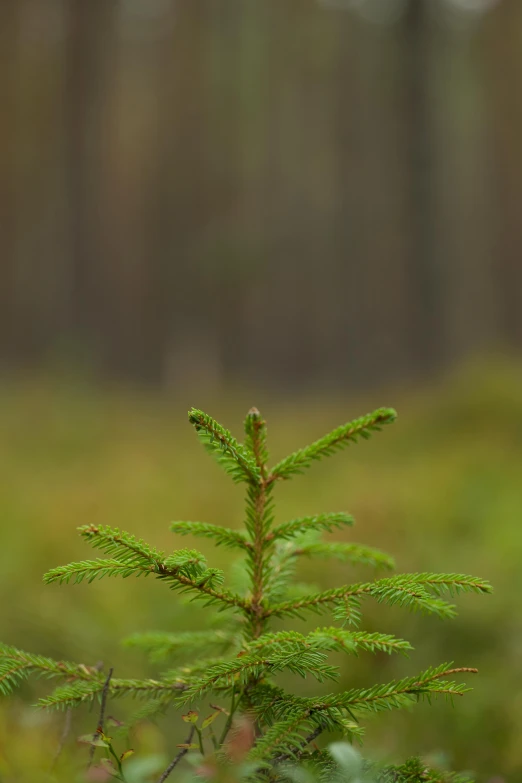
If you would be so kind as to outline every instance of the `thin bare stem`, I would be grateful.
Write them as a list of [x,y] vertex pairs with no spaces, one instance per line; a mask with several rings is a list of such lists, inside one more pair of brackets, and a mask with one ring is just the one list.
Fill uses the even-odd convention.
[[198,736],[198,741],[201,755],[205,757],[205,752],[203,742],[203,737],[202,732],[196,725],[196,729]]
[[[161,776],[158,781],[158,783],[164,783],[178,764],[182,759],[188,752],[189,748],[185,747],[180,749],[178,753]],[[185,743],[188,746],[192,744],[192,740],[195,732],[195,727],[196,726],[192,725],[189,735]]]
[[[96,735],[102,733],[104,727],[106,706],[109,692],[110,684],[113,672],[112,666],[110,669],[104,685],[101,697],[101,702],[97,728],[93,736],[95,740]],[[89,752],[89,758],[88,767],[90,767],[94,758],[96,746],[91,744]]]
[[222,746],[224,743],[232,725],[233,718],[238,705],[240,704],[242,693],[236,703],[235,696],[235,692],[233,692],[231,706],[224,729],[219,741],[219,745]]

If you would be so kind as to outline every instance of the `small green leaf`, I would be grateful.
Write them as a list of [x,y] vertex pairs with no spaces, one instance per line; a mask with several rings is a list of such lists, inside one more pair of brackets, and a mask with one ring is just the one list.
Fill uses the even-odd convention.
[[195,711],[191,710],[186,714],[182,715],[182,718],[184,722],[192,724],[196,724],[199,718],[199,714]]
[[213,723],[216,718],[219,717],[220,713],[219,711],[216,711],[205,719],[202,724],[202,729],[206,728]]
[[109,747],[109,743],[104,740],[108,739],[102,734],[97,733],[95,734],[89,734],[83,735],[77,738],[78,743],[86,744],[90,745],[94,747]]
[[133,749],[129,749],[125,751],[120,755],[120,762],[122,762],[134,754],[135,751]]
[[194,749],[199,750],[199,745],[195,744],[190,744],[185,743],[181,744],[178,744],[176,747],[183,749],[192,750]]

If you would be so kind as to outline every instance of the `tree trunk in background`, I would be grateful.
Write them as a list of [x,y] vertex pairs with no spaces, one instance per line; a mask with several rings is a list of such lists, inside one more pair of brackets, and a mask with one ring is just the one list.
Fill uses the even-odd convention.
[[493,250],[491,224],[492,191],[491,186],[491,163],[488,151],[488,133],[484,83],[481,75],[480,62],[486,54],[478,28],[470,30],[438,30],[437,65],[434,81],[433,152],[436,164],[433,174],[437,214],[439,222],[438,238],[439,260],[443,259],[447,270],[446,282],[439,304],[444,320],[441,326],[441,341],[446,361],[455,362],[489,348],[495,339],[495,324],[498,320],[498,298],[490,296],[495,287],[492,258]]
[[289,10],[285,4],[270,0],[264,3],[257,2],[259,13],[259,29],[263,50],[263,65],[260,75],[261,110],[259,115],[262,162],[260,167],[259,202],[261,229],[262,264],[266,277],[264,311],[261,317],[266,320],[263,331],[271,350],[261,352],[268,375],[275,379],[275,383],[295,384],[297,365],[295,355],[295,324],[300,295],[299,280],[299,268],[292,250],[286,217],[288,206],[288,180],[282,172],[284,165],[282,114],[281,99],[289,78],[288,37],[293,32],[289,25]]
[[[181,0],[171,0],[166,9],[154,41],[157,53],[147,88],[154,97],[153,117],[144,155],[151,157],[145,191],[149,194],[148,202],[142,202],[146,243],[141,261],[142,269],[142,292],[141,313],[143,325],[140,346],[141,375],[150,383],[179,383],[177,368],[169,366],[173,335],[178,329],[172,324],[182,324],[190,304],[188,292],[181,298],[179,289],[194,274],[177,245],[178,228],[173,208],[173,190],[179,187],[182,171],[176,160],[178,136],[183,118],[179,108],[182,102],[180,91],[180,73],[183,69],[179,50],[186,53],[179,35],[180,29],[186,19]],[[185,47],[192,45],[192,37],[188,36]],[[193,54],[196,60],[200,54],[196,46]]]
[[14,359],[16,344],[14,333],[15,329],[14,310],[15,305],[14,296],[18,213],[16,199],[18,182],[16,175],[17,148],[16,144],[17,132],[17,97],[19,50],[19,0],[4,0],[0,5],[0,112],[2,119],[0,125],[0,253],[1,260],[0,267],[0,370]]
[[[347,161],[339,171],[345,193],[344,202],[346,206],[340,214],[344,227],[346,243],[341,261],[345,278],[352,278],[346,287],[348,291],[352,334],[346,335],[357,370],[351,383],[373,386],[384,373],[389,378],[402,377],[411,370],[409,353],[405,345],[404,334],[407,328],[407,278],[404,259],[408,251],[406,232],[399,229],[411,221],[411,203],[398,186],[401,181],[400,152],[404,129],[398,86],[400,54],[393,32],[376,25],[361,24],[361,30],[354,30],[348,46],[350,53],[345,52],[341,84],[357,102],[346,105],[346,98],[338,97],[340,107],[344,104],[345,140],[339,139],[338,158]],[[352,160],[345,152],[352,146]],[[353,254],[350,236],[355,243]],[[351,132],[353,142],[348,141]]]
[[[272,358],[266,351],[267,340],[271,340],[273,333],[270,315],[274,260],[268,248],[271,235],[266,217],[266,159],[270,159],[271,154],[267,140],[264,111],[266,106],[268,77],[266,16],[270,11],[271,0],[263,4],[257,1],[244,2],[240,0],[241,25],[235,42],[236,68],[236,105],[238,128],[232,139],[238,143],[238,191],[233,210],[227,222],[227,236],[231,242],[236,242],[235,249],[243,258],[234,258],[234,266],[238,266],[241,261],[249,267],[237,282],[241,281],[241,294],[237,284],[233,286],[233,295],[239,300],[241,331],[241,371],[247,381],[257,383],[260,376],[270,374]],[[231,285],[229,272],[226,285]]]
[[1,260],[5,277],[2,286],[5,305],[3,339],[9,342],[18,362],[39,362],[47,355],[54,336],[63,325],[59,317],[61,300],[59,280],[63,277],[63,249],[60,213],[62,198],[60,155],[60,120],[62,29],[59,3],[54,0],[18,0],[15,12],[10,3],[2,4],[1,13],[5,14],[0,33],[9,36],[1,50],[7,56],[1,72],[5,75],[7,90],[2,114],[6,135],[1,153],[8,155],[4,180],[8,202],[6,212],[5,245]]
[[172,20],[170,40],[164,42],[161,67],[157,72],[155,88],[159,90],[157,138],[154,142],[155,152],[151,210],[149,214],[153,255],[160,268],[153,285],[157,293],[160,286],[164,289],[159,295],[158,310],[164,309],[164,316],[158,314],[154,328],[164,333],[160,340],[162,377],[168,384],[190,386],[206,384],[212,388],[219,382],[222,368],[218,342],[211,318],[217,295],[209,279],[208,254],[208,231],[214,215],[224,209],[224,205],[210,188],[210,136],[213,132],[209,114],[210,88],[209,49],[214,32],[209,21],[211,3],[207,0],[178,0],[169,7]]
[[101,166],[100,145],[105,132],[106,119],[103,115],[103,99],[111,71],[115,16],[118,6],[117,0],[67,0],[65,7],[67,11],[67,26],[64,99],[66,136],[64,155],[64,165],[67,178],[67,194],[69,207],[70,275],[70,333],[89,350],[97,351],[104,338],[100,334],[101,305],[103,294],[100,288],[100,269],[107,260],[100,257],[99,214],[99,187],[104,175]]
[[[106,79],[102,112],[105,129],[102,151],[103,177],[101,195],[100,234],[104,264],[100,274],[106,299],[102,308],[103,332],[110,336],[103,348],[103,365],[112,377],[129,378],[135,381],[158,384],[162,382],[167,334],[168,299],[170,292],[167,278],[165,254],[168,241],[161,219],[165,212],[162,185],[170,184],[168,151],[164,143],[164,136],[171,134],[174,109],[171,98],[165,94],[171,83],[169,76],[170,52],[175,21],[174,2],[160,13],[141,7],[119,5],[112,65]],[[175,145],[175,135],[170,143]]]
[[[336,93],[337,81],[333,77],[337,64],[337,30],[333,28],[331,16],[314,3],[294,1],[285,5],[286,17],[278,42],[281,79],[277,79],[277,69],[273,73],[274,84],[279,87],[280,141],[279,176],[284,175],[284,211],[276,217],[280,242],[277,263],[288,267],[288,282],[280,308],[284,316],[291,302],[291,316],[284,325],[286,344],[282,357],[281,382],[315,388],[329,384],[335,379],[343,362],[338,362],[329,347],[332,333],[336,327],[337,313],[332,313],[332,289],[336,290],[340,258],[335,252],[335,243],[329,240],[331,221],[329,213],[337,208],[334,192],[337,182],[334,158],[337,151],[336,130],[333,126],[332,95]],[[295,368],[292,378],[284,378],[289,355]]]
[[433,156],[431,82],[431,67],[433,67],[432,33],[427,0],[409,0],[402,22],[402,41],[404,61],[404,136],[405,146],[404,169],[410,201],[411,223],[409,227],[410,241],[407,275],[410,292],[408,298],[411,316],[405,340],[411,347],[411,365],[415,373],[424,374],[434,370],[441,361],[441,306],[444,281],[442,277],[443,259],[438,255],[437,230],[434,217],[432,185]]
[[206,228],[201,250],[204,267],[207,271],[209,332],[214,334],[217,365],[225,380],[237,377],[248,353],[243,328],[237,328],[243,321],[243,294],[252,275],[250,260],[243,239],[239,205],[242,185],[242,130],[241,82],[243,71],[242,27],[244,19],[244,0],[228,0],[228,4],[216,3],[209,5],[209,33],[205,56],[205,81],[208,89],[207,120],[209,131],[206,142],[208,153],[208,174],[207,195],[210,209],[209,224]]
[[[339,210],[338,195],[339,176],[337,170],[338,139],[336,122],[339,98],[337,73],[340,51],[338,26],[330,13],[325,13],[317,3],[297,3],[288,30],[294,55],[292,65],[292,81],[287,87],[282,102],[285,137],[283,164],[292,186],[288,199],[288,221],[287,234],[291,237],[295,255],[295,270],[289,285],[288,297],[296,298],[297,307],[293,332],[288,352],[295,354],[297,372],[295,380],[300,385],[314,389],[338,384],[346,368],[346,357],[341,347],[341,355],[335,353],[335,338],[345,310],[344,304],[339,312],[334,303],[343,299],[339,289],[339,276],[344,274],[348,259],[340,257],[338,240],[332,227]],[[347,42],[344,34],[343,45],[350,46],[351,39]],[[350,74],[343,75],[350,80]]]
[[334,119],[337,166],[336,202],[333,220],[333,231],[335,238],[336,273],[332,282],[332,307],[338,313],[339,322],[332,336],[332,365],[337,365],[338,381],[350,388],[356,388],[364,384],[364,378],[369,362],[363,335],[364,328],[363,315],[368,294],[367,287],[369,258],[366,253],[363,217],[370,208],[371,197],[365,175],[366,156],[374,138],[374,130],[366,122],[365,104],[368,76],[364,61],[366,38],[370,33],[362,26],[360,30],[354,29],[354,23],[348,14],[339,14],[337,18],[338,40],[338,53],[336,65],[336,114]]
[[491,48],[486,63],[486,72],[489,106],[489,119],[493,173],[492,192],[492,214],[495,232],[494,265],[496,285],[492,292],[499,304],[498,319],[501,340],[508,346],[522,348],[522,226],[521,217],[522,195],[522,105],[520,99],[520,53],[522,49],[522,6],[518,3],[506,4],[499,7],[490,31],[492,36]]

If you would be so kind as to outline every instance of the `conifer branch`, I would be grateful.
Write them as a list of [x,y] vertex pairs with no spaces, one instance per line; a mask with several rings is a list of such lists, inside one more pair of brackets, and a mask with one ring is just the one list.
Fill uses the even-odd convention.
[[100,549],[120,562],[138,563],[145,566],[164,561],[165,555],[134,536],[124,531],[106,526],[89,524],[77,528],[80,535],[95,548]]
[[97,668],[65,661],[56,661],[47,657],[30,653],[8,645],[0,644],[0,693],[7,695],[31,674],[52,678],[61,678],[72,680],[95,682],[103,688],[103,676]]
[[322,726],[318,725],[301,743],[299,750],[293,755],[289,753],[282,754],[273,759],[274,766],[280,764],[292,758],[298,759],[302,757],[308,746],[317,739],[324,730]]
[[[92,681],[80,680],[56,687],[50,694],[39,699],[36,706],[47,708],[64,709],[92,702],[96,699],[101,698],[105,684],[103,679],[99,681]],[[119,679],[113,678],[109,685],[108,692],[113,698],[125,696],[130,696],[134,698],[157,699],[163,696],[171,695],[175,696],[189,687],[186,681],[168,681],[149,679]]]
[[345,526],[352,526],[355,522],[351,515],[343,513],[326,513],[313,516],[298,518],[274,527],[267,536],[268,541],[283,539],[291,539],[299,535],[307,533],[311,531],[315,532],[320,531],[330,532]]
[[300,714],[293,714],[289,717],[276,722],[270,728],[258,741],[249,755],[249,759],[253,760],[269,758],[282,747],[284,756],[293,757],[301,745],[302,739],[302,731],[319,728],[322,730],[321,726],[317,727],[312,720],[312,710],[307,710]]
[[76,562],[53,568],[44,575],[44,583],[49,584],[56,582],[60,584],[66,583],[67,584],[72,580],[74,584],[78,584],[85,580],[90,583],[99,578],[114,576],[120,576],[124,578],[131,576],[147,576],[154,572],[147,567],[137,564],[125,563],[112,559],[96,559]]
[[209,692],[218,689],[229,689],[239,682],[244,685],[248,685],[252,679],[258,680],[268,673],[275,673],[286,669],[304,678],[307,674],[311,674],[319,681],[326,679],[336,679],[338,675],[338,669],[324,664],[327,656],[321,652],[312,648],[306,649],[299,645],[286,644],[278,649],[264,654],[244,654],[230,661],[224,661],[208,667],[204,675],[198,681],[193,683],[179,699],[180,704],[185,704],[202,697]]
[[266,439],[267,433],[266,423],[257,409],[253,406],[248,413],[244,425],[246,437],[246,446],[253,455],[262,479],[266,481],[267,475],[267,464],[269,456],[268,452]]
[[124,695],[140,696],[159,695],[166,692],[174,694],[184,690],[189,686],[187,680],[174,673],[162,680],[141,680],[106,678],[99,668],[63,661],[59,661],[0,644],[0,693],[6,695],[31,675],[42,676],[48,679],[65,679],[65,685],[57,687],[50,695],[39,700],[38,705],[56,707],[63,709],[102,697],[104,689],[113,696]]
[[221,545],[230,548],[238,548],[248,552],[252,548],[252,544],[248,540],[244,534],[238,531],[209,523],[186,521],[177,521],[172,523],[169,530],[180,535],[192,535],[214,540],[217,546]]
[[170,584],[171,589],[183,592],[194,591],[198,594],[200,599],[205,600],[207,605],[215,603],[220,603],[228,606],[242,609],[247,611],[249,606],[247,602],[237,595],[228,591],[217,590],[212,586],[214,581],[214,576],[220,576],[222,572],[220,572],[215,569],[205,569],[197,578],[186,576],[179,568],[173,567],[170,568],[165,565],[160,568],[159,578],[163,579]]
[[268,480],[270,483],[279,479],[287,479],[296,474],[303,473],[305,468],[310,467],[314,461],[319,460],[323,457],[332,455],[337,451],[346,447],[360,438],[368,439],[373,432],[381,429],[383,425],[391,423],[395,420],[397,415],[394,409],[381,408],[373,412],[341,426],[310,445],[293,453],[281,461],[273,468]]
[[263,632],[265,619],[263,607],[266,589],[270,578],[270,554],[267,547],[267,535],[273,522],[273,500],[271,496],[271,488],[268,484],[266,462],[268,455],[266,444],[266,424],[257,409],[251,408],[245,422],[245,430],[247,437],[247,445],[255,461],[258,477],[256,481],[251,482],[248,488],[245,526],[250,539],[251,548],[248,554],[249,560],[248,568],[251,579],[251,599],[248,612],[251,630],[255,638]]
[[188,415],[190,423],[194,426],[199,438],[209,452],[213,455],[235,482],[245,481],[249,483],[258,484],[260,477],[260,473],[254,459],[249,453],[231,434],[216,421],[199,409],[192,408]]
[[395,566],[394,560],[387,554],[379,550],[354,543],[342,542],[318,542],[297,547],[293,552],[293,556],[322,557],[329,557],[355,564],[367,565],[392,570]]
[[414,649],[408,641],[396,638],[392,635],[375,632],[359,631],[349,631],[333,627],[319,628],[307,635],[308,643],[322,650],[345,652],[357,655],[359,650],[370,652],[384,652],[390,654],[396,652],[405,654]]
[[267,527],[271,520],[267,506],[267,491],[264,481],[256,487],[249,487],[247,510],[248,529],[252,538],[252,553],[250,557],[251,563],[250,567],[252,586],[252,596],[250,607],[252,628],[254,637],[259,636],[264,628],[264,615],[263,602],[268,573],[268,553],[265,548],[265,539]]
[[[259,687],[256,695],[260,717],[273,724],[274,731],[270,730],[270,737],[266,747],[260,743],[254,750],[256,756],[265,756],[265,751],[269,754],[273,747],[272,741],[284,743],[284,731],[291,733],[290,744],[295,747],[297,736],[293,734],[304,721],[313,720],[329,729],[342,725],[344,712],[350,717],[355,713],[375,712],[408,706],[413,700],[441,695],[447,697],[460,696],[470,690],[467,686],[443,679],[448,676],[463,673],[477,673],[476,669],[469,667],[453,668],[451,664],[444,664],[438,667],[430,669],[417,676],[364,689],[353,689],[344,693],[334,694],[318,699],[292,696],[281,689],[265,685]],[[281,740],[277,740],[277,735],[281,735]]]
[[471,673],[476,674],[478,670],[471,667],[464,667],[452,668],[452,664],[444,664],[438,667],[429,669],[416,677],[408,678],[367,689],[356,689],[340,694],[329,696],[320,701],[306,700],[309,705],[309,709],[321,711],[334,707],[338,707],[359,712],[364,711],[375,712],[392,708],[400,708],[407,705],[416,697],[428,697],[432,695],[460,696],[472,689],[465,685],[441,679],[450,675],[462,673]]
[[446,574],[403,574],[367,583],[361,583],[334,589],[310,596],[299,601],[291,601],[277,604],[266,610],[267,614],[276,616],[295,615],[304,609],[315,611],[324,611],[324,607],[328,607],[351,597],[368,595],[374,597],[379,602],[385,602],[437,614],[442,617],[452,617],[455,613],[454,607],[444,601],[434,599],[428,591],[430,588],[436,596],[446,592],[452,595],[464,592],[490,593],[492,589],[488,582],[468,575]]
[[282,631],[274,633],[265,634],[248,647],[249,653],[253,651],[266,651],[272,648],[280,648],[286,644],[299,646],[310,649],[316,649],[324,651],[341,652],[357,655],[359,650],[373,652],[398,652],[407,653],[413,649],[409,642],[390,635],[373,632],[359,631],[350,631],[334,627],[318,628],[306,636],[295,631]]
[[248,605],[242,598],[228,591],[215,589],[223,582],[223,572],[214,568],[207,568],[204,556],[195,550],[181,549],[168,556],[150,547],[130,534],[110,527],[89,525],[79,528],[80,534],[94,546],[114,556],[110,559],[87,560],[69,564],[52,569],[44,575],[44,582],[69,582],[72,578],[77,584],[86,578],[89,582],[105,576],[146,576],[151,574],[168,583],[171,589],[183,592],[196,592],[195,598],[203,599],[208,603],[220,603],[232,607],[247,609]]
[[85,579],[89,582],[107,576],[121,576],[125,578],[129,576],[153,575],[169,584],[170,588],[182,592],[195,592],[195,599],[203,600],[208,604],[219,603],[232,607],[248,610],[249,604],[240,597],[228,591],[222,591],[215,589],[213,585],[221,580],[222,572],[216,569],[203,569],[198,577],[187,576],[180,568],[172,567],[162,564],[157,564],[154,570],[137,565],[121,563],[119,561],[99,559],[91,561],[83,561],[72,563],[52,569],[44,575],[44,581],[49,584],[54,582],[67,583],[72,579],[75,583],[79,583]]

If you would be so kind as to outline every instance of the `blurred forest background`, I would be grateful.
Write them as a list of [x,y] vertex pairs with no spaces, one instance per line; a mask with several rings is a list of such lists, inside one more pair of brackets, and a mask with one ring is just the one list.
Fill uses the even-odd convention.
[[1,0],[0,13],[3,106],[0,145],[2,212],[0,302],[1,363],[6,367],[73,357],[112,377],[178,385],[202,380],[222,387],[230,378],[284,387],[299,385],[350,388],[427,373],[487,347],[522,347],[522,96],[522,4],[517,0],[138,0]]
[[[381,659],[343,663],[343,686],[402,676],[444,659],[481,667],[473,692],[453,708],[445,703],[371,721],[366,752],[389,760],[419,753],[477,773],[479,781],[522,781],[522,699],[517,690],[521,656],[522,436],[522,4],[519,0],[0,0],[0,472],[0,640],[46,654],[114,666],[121,677],[151,670],[145,661],[118,640],[136,630],[199,627],[205,617],[151,583],[116,583],[44,588],[40,574],[55,565],[92,555],[75,537],[74,526],[94,521],[125,528],[165,548],[187,544],[167,532],[173,518],[241,524],[242,496],[201,452],[184,418],[191,403],[202,407],[237,432],[246,409],[256,403],[268,418],[275,459],[375,405],[396,405],[401,416],[395,427],[280,490],[279,518],[343,509],[357,516],[356,539],[392,551],[401,570],[470,571],[494,582],[493,598],[467,597],[454,624],[372,608],[370,626],[412,639],[418,650],[409,661]],[[0,782],[43,782],[62,729],[61,720],[28,709],[43,685],[27,684],[19,700],[0,703]],[[136,743],[168,758],[184,731],[171,717],[165,740],[144,728]],[[354,578],[340,565],[307,572],[307,578],[327,587]],[[227,567],[229,554],[204,548],[212,564]]]

